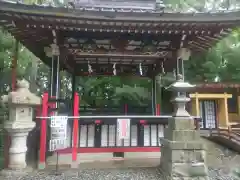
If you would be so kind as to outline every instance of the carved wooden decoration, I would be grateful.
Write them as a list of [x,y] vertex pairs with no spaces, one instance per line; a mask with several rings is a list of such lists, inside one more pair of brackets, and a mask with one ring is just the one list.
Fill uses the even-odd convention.
[[157,55],[161,58],[165,56],[166,56],[168,51],[176,50],[177,49],[171,47],[171,41],[149,41],[139,40],[139,41],[119,39],[106,39],[102,40],[90,39],[76,39],[70,38],[65,40],[64,45],[69,51],[71,53],[73,53],[80,56],[84,53],[95,54],[117,54],[138,55]]

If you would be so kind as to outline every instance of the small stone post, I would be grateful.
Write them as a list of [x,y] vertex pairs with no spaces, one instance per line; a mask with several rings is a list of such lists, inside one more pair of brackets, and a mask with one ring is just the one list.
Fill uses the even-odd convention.
[[27,148],[26,144],[28,133],[35,127],[35,122],[32,121],[33,117],[33,106],[40,105],[41,99],[29,91],[29,84],[26,80],[22,80],[17,82],[17,90],[14,92],[10,92],[9,94],[2,97],[2,103],[8,103],[9,113],[9,120],[4,123],[4,127],[10,135],[11,139],[11,143],[9,151],[9,163],[8,168],[14,170],[20,170],[26,168],[26,156]]
[[195,130],[194,120],[193,119],[186,110],[185,107],[186,103],[191,99],[186,97],[186,93],[190,91],[194,86],[190,84],[183,81],[180,74],[177,81],[168,87],[168,89],[178,94],[172,101],[175,106],[175,110],[171,119],[169,119],[168,127],[164,131],[164,138],[160,140],[162,145],[161,150],[161,168],[166,177],[170,180],[208,180],[208,171],[206,163],[205,147],[203,143],[200,138],[200,134],[198,130]]

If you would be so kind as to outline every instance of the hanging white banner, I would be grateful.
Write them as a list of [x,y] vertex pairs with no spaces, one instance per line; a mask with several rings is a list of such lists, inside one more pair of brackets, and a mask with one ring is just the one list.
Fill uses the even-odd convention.
[[117,119],[117,123],[118,137],[120,139],[129,139],[130,137],[130,119]]

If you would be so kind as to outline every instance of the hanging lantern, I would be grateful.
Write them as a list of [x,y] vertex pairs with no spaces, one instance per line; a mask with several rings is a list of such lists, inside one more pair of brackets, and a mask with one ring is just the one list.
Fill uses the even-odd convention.
[[191,50],[190,50],[187,48],[180,48],[177,53],[177,57],[183,60],[189,60],[189,59],[191,55]]
[[50,47],[44,47],[44,51],[47,57],[52,57],[52,51]]

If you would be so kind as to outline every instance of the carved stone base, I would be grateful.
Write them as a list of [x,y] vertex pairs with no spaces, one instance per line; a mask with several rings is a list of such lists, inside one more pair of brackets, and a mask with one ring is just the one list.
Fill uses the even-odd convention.
[[175,118],[169,119],[169,123],[168,127],[164,131],[164,138],[160,140],[162,145],[161,152],[161,167],[166,176],[172,179],[176,179],[182,178],[192,180],[196,179],[207,180],[208,178],[208,171],[205,159],[206,158],[205,153],[205,147],[200,138],[199,132],[194,129],[194,123],[193,119],[189,117],[184,118],[174,117]]
[[[17,123],[5,123],[5,127],[11,137],[11,145],[9,149],[9,161],[8,168],[11,169],[20,169],[25,168],[27,167],[26,160],[26,154],[27,150],[26,141],[28,133],[32,128],[32,123],[30,122],[31,127],[29,129],[28,127],[24,128],[20,128],[13,126]],[[9,126],[6,125],[10,124],[9,125]]]

